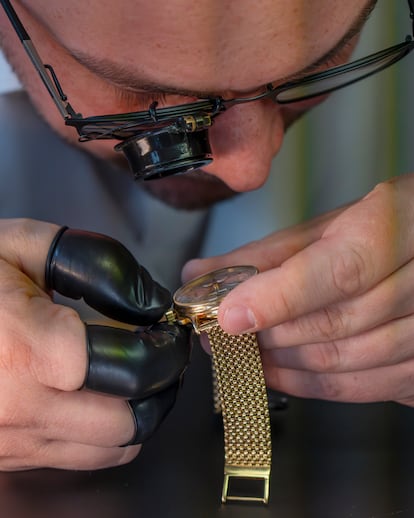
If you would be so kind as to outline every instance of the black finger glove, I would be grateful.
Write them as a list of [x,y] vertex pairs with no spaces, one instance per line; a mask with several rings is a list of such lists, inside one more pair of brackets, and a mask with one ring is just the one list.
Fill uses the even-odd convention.
[[190,352],[189,339],[189,329],[165,323],[159,323],[143,331],[137,332],[117,328],[94,325],[87,325],[89,367],[85,382],[85,387],[95,391],[117,395],[128,399],[135,423],[135,437],[127,444],[138,444],[150,437],[158,427],[174,405],[178,389],[185,369],[189,361]]
[[58,233],[50,248],[46,266],[46,286],[69,298],[76,299],[83,298],[88,305],[104,315],[122,322],[138,325],[147,325],[157,322],[171,305],[171,296],[168,290],[159,285],[122,244],[110,237],[95,233],[70,229],[63,227]]
[[127,398],[135,420],[136,430],[135,436],[129,444],[140,443],[152,434],[173,406],[182,375],[189,361],[190,349],[189,330],[181,326],[157,322],[171,305],[171,294],[152,279],[150,275],[121,243],[104,235],[62,228],[55,237],[48,255],[45,275],[47,288],[74,299],[83,298],[88,305],[110,318],[130,324],[149,327],[139,332],[97,325],[87,325],[88,369],[84,385],[87,389]]
[[147,397],[175,383],[180,377],[189,360],[189,338],[187,328],[164,323],[160,323],[140,332],[135,332],[124,329],[94,325],[87,325],[89,366],[85,386],[93,390],[123,397],[127,399],[139,399]]

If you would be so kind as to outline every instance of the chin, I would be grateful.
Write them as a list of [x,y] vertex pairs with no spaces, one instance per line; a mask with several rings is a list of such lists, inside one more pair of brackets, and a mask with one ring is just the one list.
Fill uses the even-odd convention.
[[219,202],[230,198],[238,194],[219,179],[200,170],[189,173],[160,179],[142,182],[140,186],[149,193],[169,205],[175,208],[189,210],[205,209]]
[[[159,179],[147,180],[138,180],[134,182],[138,187],[168,205],[178,209],[189,210],[196,210],[205,209],[219,202],[233,197],[238,193],[230,188],[220,179],[200,169],[186,173]],[[131,181],[133,181],[133,174],[130,169],[128,162],[122,154],[114,153],[112,148],[94,146],[90,146],[89,151],[102,161],[108,161],[115,165],[119,174],[126,172],[130,175]],[[79,143],[74,144],[79,148]]]
[[[201,170],[198,170],[179,175],[145,181],[137,181],[137,185],[154,197],[175,208],[186,210],[197,210],[209,208],[216,203],[234,197],[238,193],[229,188],[225,183],[216,177]],[[124,158],[119,156],[115,157],[112,156],[110,160],[123,169],[129,169],[128,165]],[[130,173],[132,179],[134,173]]]

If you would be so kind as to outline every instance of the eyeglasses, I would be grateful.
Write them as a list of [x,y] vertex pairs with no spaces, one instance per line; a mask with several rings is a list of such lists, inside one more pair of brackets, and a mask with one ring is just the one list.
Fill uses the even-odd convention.
[[[263,92],[256,96],[227,99],[216,97],[176,106],[157,109],[157,103],[153,102],[146,111],[86,117],[75,111],[70,104],[51,65],[44,64],[9,0],[0,0],[2,6],[22,44],[63,118],[66,125],[74,127],[77,131],[81,142],[102,139],[112,139],[120,141],[114,147],[115,151],[123,152],[136,179],[148,180],[183,173],[200,168],[212,162],[213,158],[210,146],[208,132],[214,121],[222,112],[238,104],[257,101],[268,98],[279,104],[289,104],[314,98],[340,89],[370,76],[386,68],[400,60],[413,50],[414,42],[411,35],[407,36],[404,42],[344,65],[334,67],[276,86],[268,84]],[[412,23],[412,32],[414,36],[414,0],[408,0],[409,12]]]

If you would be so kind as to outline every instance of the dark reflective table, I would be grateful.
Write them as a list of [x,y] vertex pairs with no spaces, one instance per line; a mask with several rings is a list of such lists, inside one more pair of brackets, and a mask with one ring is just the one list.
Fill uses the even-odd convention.
[[270,499],[269,505],[232,503],[222,506],[220,499],[223,474],[223,451],[221,420],[212,414],[210,367],[210,358],[196,346],[177,407],[155,437],[146,444],[138,458],[128,466],[94,472],[72,472],[49,470],[0,474],[0,518],[63,518],[198,518],[229,517],[335,518],[412,518],[414,514],[414,410],[394,404],[353,405],[289,399],[289,409],[272,413],[273,445],[274,449]]

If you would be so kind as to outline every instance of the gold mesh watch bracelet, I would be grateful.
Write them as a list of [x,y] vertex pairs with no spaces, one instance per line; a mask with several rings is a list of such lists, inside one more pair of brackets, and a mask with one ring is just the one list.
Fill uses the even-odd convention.
[[[225,333],[217,323],[207,331],[211,344],[214,368],[216,374],[218,393],[221,405],[224,429],[225,459],[222,501],[231,500],[240,500],[268,502],[271,464],[271,433],[267,395],[260,355],[255,334],[231,335]],[[232,477],[262,479],[264,484],[263,491],[263,497],[247,496],[237,496],[229,494],[229,482]]]
[[[183,285],[174,295],[174,308],[171,315],[167,315],[168,320],[185,324],[191,322],[197,333],[206,332],[211,343],[213,363],[224,427],[225,463],[222,502],[230,500],[268,502],[271,465],[271,430],[267,394],[259,349],[255,334],[229,335],[220,328],[217,321],[217,313],[219,304],[226,294],[237,285],[256,273],[256,268],[249,266],[234,266],[205,274]],[[232,491],[231,479],[254,480],[261,482],[263,486],[260,492],[252,494],[250,489],[236,492]]]

